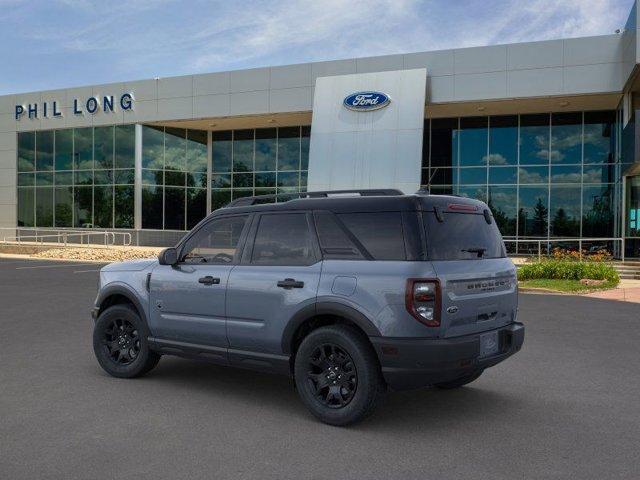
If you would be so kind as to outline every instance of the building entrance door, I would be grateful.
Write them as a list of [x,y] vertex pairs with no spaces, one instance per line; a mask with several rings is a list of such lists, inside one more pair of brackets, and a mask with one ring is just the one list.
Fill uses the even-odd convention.
[[626,177],[625,182],[625,207],[624,218],[625,223],[624,228],[626,257],[631,257],[640,258],[640,175]]

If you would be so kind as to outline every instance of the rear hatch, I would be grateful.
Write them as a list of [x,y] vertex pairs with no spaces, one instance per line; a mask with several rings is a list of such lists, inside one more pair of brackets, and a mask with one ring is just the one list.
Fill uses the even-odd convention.
[[507,257],[501,235],[487,206],[480,202],[452,198],[450,202],[438,204],[430,211],[422,212],[426,235],[428,256],[440,282],[442,299],[440,336],[453,337],[491,330],[513,322],[516,318],[517,304],[517,291],[516,270],[511,260]]

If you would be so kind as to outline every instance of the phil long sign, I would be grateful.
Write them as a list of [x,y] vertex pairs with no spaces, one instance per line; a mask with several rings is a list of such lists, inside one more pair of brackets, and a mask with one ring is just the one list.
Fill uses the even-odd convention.
[[[112,113],[117,110],[128,111],[133,109],[134,98],[132,93],[125,93],[117,97],[112,95],[98,96],[92,96],[86,99],[74,99],[72,103],[72,113],[75,115],[84,115],[85,112],[91,114],[97,113],[101,110],[106,113]],[[19,104],[15,106],[15,119],[18,121],[23,118],[35,119],[40,118],[48,118],[63,117],[62,107],[58,101],[45,102],[24,104]]]

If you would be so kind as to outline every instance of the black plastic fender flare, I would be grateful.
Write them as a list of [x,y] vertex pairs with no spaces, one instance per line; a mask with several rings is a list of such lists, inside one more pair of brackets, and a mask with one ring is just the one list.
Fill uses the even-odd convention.
[[148,322],[146,316],[146,311],[143,307],[142,304],[133,290],[123,284],[110,284],[101,289],[95,301],[95,307],[100,308],[104,300],[114,295],[121,295],[128,299],[135,307],[140,315],[141,319],[148,325]]
[[281,347],[284,354],[291,355],[291,344],[295,333],[304,322],[318,315],[333,315],[341,317],[352,322],[365,332],[368,337],[378,337],[382,334],[369,318],[356,309],[348,305],[333,301],[321,301],[304,307],[295,314],[289,321],[283,332]]

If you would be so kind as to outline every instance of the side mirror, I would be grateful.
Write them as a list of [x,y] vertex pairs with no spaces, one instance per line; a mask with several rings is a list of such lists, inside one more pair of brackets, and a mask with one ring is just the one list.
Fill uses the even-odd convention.
[[170,265],[172,266],[178,263],[177,253],[177,249],[173,247],[169,247],[161,251],[158,256],[159,264],[162,265]]

